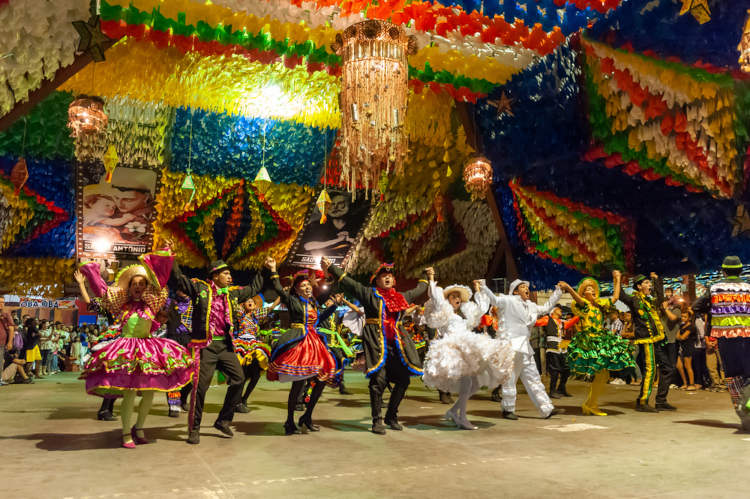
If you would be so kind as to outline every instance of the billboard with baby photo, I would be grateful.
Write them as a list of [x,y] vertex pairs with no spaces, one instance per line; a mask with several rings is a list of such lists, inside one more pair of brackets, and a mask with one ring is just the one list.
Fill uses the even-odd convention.
[[125,258],[138,256],[150,250],[152,243],[152,222],[154,214],[153,210],[158,182],[158,173],[153,170],[140,168],[118,167],[113,171],[110,183],[106,181],[106,173],[103,166],[97,163],[79,163],[77,176],[78,216],[78,235],[77,242],[79,259],[120,257]]

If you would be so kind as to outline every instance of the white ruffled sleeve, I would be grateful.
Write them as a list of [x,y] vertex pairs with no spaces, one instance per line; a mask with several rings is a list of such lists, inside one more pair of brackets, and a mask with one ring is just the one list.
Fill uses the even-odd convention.
[[428,327],[435,329],[439,329],[445,327],[449,322],[454,314],[451,305],[445,299],[443,295],[443,290],[433,280],[429,285],[429,291],[430,299],[425,303],[424,316]]
[[481,307],[472,301],[468,302],[462,303],[460,309],[466,320],[466,325],[469,330],[474,330],[480,323],[483,312]]

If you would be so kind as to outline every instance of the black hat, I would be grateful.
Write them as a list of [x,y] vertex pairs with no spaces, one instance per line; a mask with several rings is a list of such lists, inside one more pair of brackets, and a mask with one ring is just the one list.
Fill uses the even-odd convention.
[[378,268],[372,275],[370,279],[371,284],[380,274],[394,274],[394,263],[382,263]]
[[217,260],[213,262],[212,261],[210,272],[209,270],[209,275],[213,275],[215,273],[220,272],[224,270],[229,268],[227,264],[222,260]]
[[722,265],[722,269],[742,269],[742,263],[739,257],[735,256],[726,256],[723,261]]
[[649,278],[642,274],[637,274],[633,279],[633,285],[634,287],[637,286],[644,281],[648,279]]

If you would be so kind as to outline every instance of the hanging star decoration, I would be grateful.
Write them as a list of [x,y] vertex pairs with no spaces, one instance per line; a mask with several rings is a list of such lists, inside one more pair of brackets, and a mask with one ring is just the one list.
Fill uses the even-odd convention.
[[87,21],[78,20],[72,23],[74,27],[80,36],[80,40],[77,49],[78,52],[82,52],[90,55],[95,62],[101,62],[105,60],[104,52],[112,40],[102,33],[101,28],[101,21],[100,16],[94,15]]
[[20,193],[22,188],[25,184],[29,177],[27,166],[26,162],[24,158],[20,158],[17,162],[13,167],[10,173],[10,180],[15,188],[14,193],[17,197]]
[[693,16],[701,25],[711,20],[711,12],[708,4],[708,0],[682,0],[682,7],[679,14],[683,15],[690,12]]
[[743,204],[737,205],[735,216],[731,220],[733,228],[732,231],[732,237],[750,237],[750,214],[747,209]]
[[500,98],[496,100],[489,100],[487,101],[489,105],[496,108],[497,112],[497,116],[499,119],[502,115],[506,114],[510,116],[514,116],[512,109],[513,99],[509,98],[505,91],[503,92]]
[[196,188],[195,187],[194,181],[189,170],[180,188],[185,191],[190,191],[190,196],[185,205],[184,209],[187,210],[195,195]]
[[320,224],[325,224],[327,220],[326,212],[331,203],[331,199],[329,195],[324,188],[320,193],[320,194],[316,202],[316,205],[321,215]]
[[102,159],[105,168],[106,174],[105,180],[107,183],[111,183],[113,173],[119,162],[119,157],[115,148],[111,143]]
[[268,171],[265,166],[262,165],[257,174],[253,182],[253,183],[260,193],[264,195],[272,182]]

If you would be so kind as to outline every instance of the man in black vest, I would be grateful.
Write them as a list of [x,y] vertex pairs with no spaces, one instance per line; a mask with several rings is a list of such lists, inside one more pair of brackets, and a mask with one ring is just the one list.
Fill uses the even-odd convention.
[[230,426],[236,407],[241,402],[241,392],[245,380],[242,368],[234,351],[232,340],[232,330],[234,326],[231,301],[243,302],[259,293],[263,284],[263,277],[257,272],[250,285],[243,287],[230,287],[232,283],[231,271],[225,262],[219,260],[213,262],[208,272],[209,278],[208,282],[197,279],[189,279],[182,274],[178,265],[174,264],[169,286],[181,291],[193,300],[192,326],[190,347],[200,349],[200,356],[196,358],[197,382],[194,377],[189,416],[189,434],[188,443],[195,444],[200,443],[200,427],[205,397],[214,373],[217,368],[228,377],[228,386],[223,406],[215,423],[214,427],[229,437],[234,436]]

